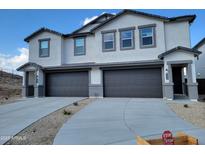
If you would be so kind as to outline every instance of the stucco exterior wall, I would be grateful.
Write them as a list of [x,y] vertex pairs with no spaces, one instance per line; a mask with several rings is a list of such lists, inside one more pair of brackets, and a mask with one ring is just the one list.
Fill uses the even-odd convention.
[[96,52],[95,48],[92,47],[95,41],[93,38],[93,36],[88,36],[90,37],[86,37],[86,42],[85,40],[86,46],[86,55],[84,55],[74,56],[74,39],[72,38],[66,39],[64,42],[63,58],[63,62],[62,62],[63,64],[76,63],[81,63],[94,62],[94,53]]
[[205,79],[205,44],[203,45],[197,49],[203,53],[200,55],[199,54],[199,59],[195,61],[196,65],[196,75],[197,79]]
[[165,37],[166,49],[169,50],[177,46],[181,46],[190,48],[191,47],[190,36],[190,29],[188,21],[186,22],[179,22],[165,23]]
[[90,83],[93,84],[102,84],[102,70],[98,68],[94,67],[95,68],[91,68],[93,69],[89,72],[91,73],[90,80],[91,80]]
[[[150,60],[154,60],[159,58],[157,57],[160,53],[165,52],[164,28],[164,24],[162,21],[153,19],[151,18],[146,18],[141,16],[131,15],[127,14],[129,15],[125,15],[106,25],[97,31],[96,31],[95,35],[90,36],[86,37],[86,55],[82,56],[74,56],[74,46],[73,39],[69,39],[65,40],[64,49],[65,58],[63,63],[74,63],[95,62],[99,63],[114,62],[135,61]],[[150,25],[148,24],[156,24],[156,47],[152,48],[148,48],[140,49],[139,33],[138,26],[146,25]],[[131,50],[125,50],[121,51],[120,48],[120,34],[118,30],[118,29],[123,28],[132,27],[134,26],[136,27],[135,34],[135,49]],[[114,29],[117,30],[116,35],[116,51],[110,52],[103,52],[102,49],[102,36],[101,31],[112,30]]]
[[[190,47],[189,22],[171,23],[164,23],[163,21],[139,15],[127,14],[107,24],[98,30],[96,32],[94,35],[90,35],[86,37],[86,55],[74,56],[74,39],[72,38],[63,39],[59,36],[48,32],[44,32],[31,39],[29,43],[29,62],[33,62],[43,66],[60,66],[61,64],[80,63],[96,62],[96,63],[119,62],[139,61],[150,60],[157,60],[159,55],[167,50],[177,46]],[[140,48],[140,43],[139,30],[137,26],[148,25],[151,24],[156,24],[156,47],[150,48]],[[120,36],[119,29],[130,27],[135,27],[134,36],[134,43],[135,48],[130,50],[120,50]],[[101,32],[107,30],[116,30],[116,51],[108,52],[102,52],[102,36]],[[50,57],[39,58],[39,44],[38,39],[50,38]],[[95,25],[91,25],[81,31],[81,32],[86,31],[93,27]]]
[[[32,39],[30,40],[29,45],[29,62],[33,62],[38,64],[42,66],[57,66],[61,65],[61,59],[62,53],[61,55],[62,49],[62,44],[63,42],[61,37],[57,35],[51,33],[45,32],[43,32]],[[48,57],[39,57],[39,39],[44,39],[46,38],[50,38],[50,56]]]
[[93,24],[86,27],[79,31],[79,33],[88,32],[93,28],[97,26],[98,25],[100,24],[98,23],[94,24]]

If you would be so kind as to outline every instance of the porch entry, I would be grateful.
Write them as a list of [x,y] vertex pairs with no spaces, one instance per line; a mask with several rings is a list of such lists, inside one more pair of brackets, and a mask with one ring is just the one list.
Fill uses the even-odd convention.
[[187,87],[187,77],[186,66],[182,65],[178,66],[177,65],[173,65],[172,68],[172,77],[174,86],[173,87],[174,96],[175,98],[178,97],[176,98],[181,97],[186,97],[188,96]]

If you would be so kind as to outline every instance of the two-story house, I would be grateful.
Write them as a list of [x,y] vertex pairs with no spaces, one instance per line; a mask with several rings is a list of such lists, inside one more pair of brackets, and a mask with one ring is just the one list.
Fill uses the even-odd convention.
[[205,95],[205,38],[204,38],[196,44],[193,48],[202,52],[202,54],[201,54],[199,59],[196,62],[196,76],[198,84],[198,93],[201,95]]
[[124,10],[115,15],[109,14],[104,14],[77,30],[70,34],[63,34],[43,27],[29,36],[24,40],[29,43],[29,62],[17,69],[24,72],[23,89],[23,96],[73,96],[106,97],[132,97],[173,99],[177,96],[187,96],[192,100],[197,100],[198,96],[195,67],[195,60],[201,52],[196,49],[191,49],[190,36],[190,25],[195,19],[196,15],[189,15],[170,18],[131,10]]

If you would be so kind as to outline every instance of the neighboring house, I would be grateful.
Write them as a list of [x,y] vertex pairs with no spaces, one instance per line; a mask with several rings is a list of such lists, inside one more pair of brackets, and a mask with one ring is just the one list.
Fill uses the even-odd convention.
[[[104,14],[100,16],[86,25],[70,34],[63,34],[43,27],[29,36],[24,40],[29,43],[29,62],[17,69],[24,72],[23,92],[23,96],[79,96],[102,97],[132,97],[155,98],[173,99],[177,96],[187,96],[192,100],[197,100],[198,96],[195,67],[195,60],[201,52],[191,48],[190,39],[190,26],[196,16],[190,15],[170,18],[131,10],[124,10],[115,15],[109,14]],[[187,70],[185,81],[184,68]]]
[[205,95],[205,38],[203,39],[198,43],[195,45],[193,49],[195,49],[201,51],[202,53],[199,57],[199,58],[196,62],[196,76],[198,84],[198,93],[204,95]]

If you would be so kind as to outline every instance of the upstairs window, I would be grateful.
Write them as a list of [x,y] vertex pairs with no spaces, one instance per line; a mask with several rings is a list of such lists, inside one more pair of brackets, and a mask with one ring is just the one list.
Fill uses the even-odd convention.
[[43,39],[39,40],[39,57],[49,57],[50,42],[50,39]]
[[115,31],[110,32],[112,31],[108,32],[102,32],[102,45],[103,51],[114,51],[115,49]]
[[120,49],[123,50],[130,49],[134,49],[134,29],[132,30],[133,29],[128,29],[126,30],[120,30]]
[[139,28],[140,36],[140,47],[143,48],[155,47],[156,46],[155,35],[155,27],[153,26],[148,26],[150,27],[146,27],[142,28],[144,27]]
[[75,56],[84,55],[86,54],[85,49],[85,38],[83,37],[79,37],[81,38],[75,38],[74,43],[74,54]]

